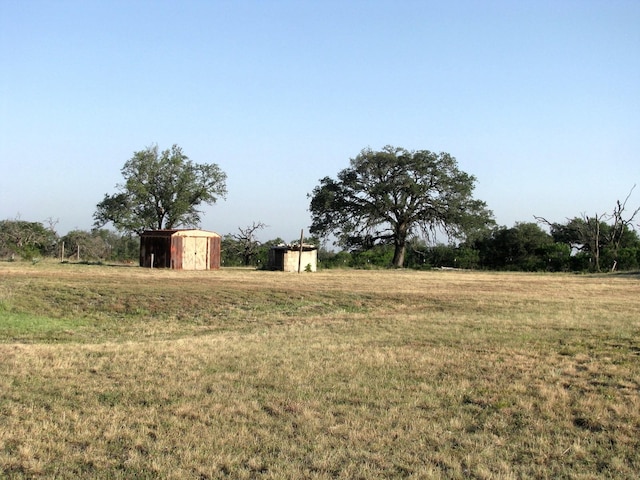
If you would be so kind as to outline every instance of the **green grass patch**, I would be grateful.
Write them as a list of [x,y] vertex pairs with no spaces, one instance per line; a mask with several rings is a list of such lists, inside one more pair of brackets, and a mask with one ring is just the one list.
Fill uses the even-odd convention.
[[38,316],[28,313],[12,312],[5,309],[0,309],[0,342],[51,343],[77,341],[77,334],[88,325],[84,320],[74,320],[63,318],[53,318]]

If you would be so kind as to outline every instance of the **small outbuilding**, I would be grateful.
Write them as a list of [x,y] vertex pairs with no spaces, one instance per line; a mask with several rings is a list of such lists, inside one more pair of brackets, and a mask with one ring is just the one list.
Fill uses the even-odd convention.
[[166,268],[188,270],[211,270],[220,268],[221,248],[221,236],[214,232],[191,229],[175,229],[171,230],[152,230],[143,232],[140,239],[140,266],[150,268]]
[[310,271],[314,273],[317,269],[317,247],[313,245],[303,244],[301,249],[300,245],[287,245],[284,244],[272,247],[269,249],[268,267],[271,270],[275,270],[289,272]]

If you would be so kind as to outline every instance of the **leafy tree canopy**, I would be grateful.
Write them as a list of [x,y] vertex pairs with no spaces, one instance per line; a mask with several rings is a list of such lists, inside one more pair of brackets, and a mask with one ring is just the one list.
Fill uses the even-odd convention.
[[198,227],[201,213],[197,207],[203,204],[214,204],[217,199],[226,195],[226,174],[215,164],[199,164],[191,162],[179,146],[175,145],[161,152],[156,145],[134,153],[133,157],[125,163],[121,171],[125,182],[116,186],[119,192],[112,195],[106,194],[94,213],[95,227],[99,228],[110,222],[120,231],[140,233],[148,229],[156,229],[184,227]]
[[[537,223],[517,222],[512,228],[502,227],[494,229],[490,236],[476,241],[475,246],[479,253],[481,263],[483,267],[498,270],[515,270],[538,271],[554,268],[558,268],[556,257],[561,254],[563,260],[568,261],[570,251],[569,247],[560,251],[553,247],[554,243],[551,235],[541,229]],[[555,261],[554,265],[550,265],[551,261]]]
[[338,238],[338,243],[344,247],[366,250],[381,242],[394,244],[393,266],[403,267],[407,239],[418,233],[428,236],[434,234],[439,228],[452,238],[464,238],[486,229],[494,224],[491,213],[483,202],[472,197],[476,177],[459,170],[456,159],[447,153],[434,153],[427,150],[413,151],[387,145],[380,152],[364,148],[356,158],[350,160],[350,167],[339,172],[336,179],[325,176],[311,194],[310,210],[312,215],[311,234],[325,236],[334,233]]
[[57,239],[57,235],[52,228],[47,228],[39,222],[32,222],[20,220],[2,220],[0,223],[0,256],[3,257],[7,256],[11,257],[16,254],[24,258],[32,258],[36,256],[49,254],[55,246]]

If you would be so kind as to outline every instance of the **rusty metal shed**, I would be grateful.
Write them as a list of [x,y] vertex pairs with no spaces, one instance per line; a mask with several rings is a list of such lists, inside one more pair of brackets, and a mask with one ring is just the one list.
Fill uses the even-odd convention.
[[140,266],[151,268],[166,268],[188,270],[207,270],[220,268],[221,248],[221,236],[214,232],[191,229],[175,229],[171,230],[154,230],[142,232],[140,240]]
[[283,245],[273,246],[269,251],[269,257],[268,268],[272,270],[276,270],[288,272],[295,272],[309,270],[313,272],[317,271],[317,247],[313,245],[303,244],[301,249],[299,244],[287,245]]

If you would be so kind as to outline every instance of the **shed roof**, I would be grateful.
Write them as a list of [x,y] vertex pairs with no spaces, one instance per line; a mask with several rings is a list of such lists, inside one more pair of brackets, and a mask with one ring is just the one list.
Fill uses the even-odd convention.
[[154,236],[159,237],[169,237],[173,236],[190,237],[221,237],[218,233],[210,231],[195,229],[164,229],[160,230],[148,230],[143,232],[141,236],[150,237]]
[[[281,244],[276,246],[270,247],[275,250],[294,251],[300,251],[300,244]],[[317,246],[310,244],[306,244],[302,243],[302,251],[310,251],[317,250]]]

